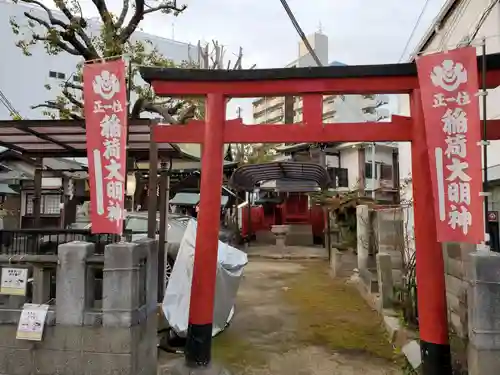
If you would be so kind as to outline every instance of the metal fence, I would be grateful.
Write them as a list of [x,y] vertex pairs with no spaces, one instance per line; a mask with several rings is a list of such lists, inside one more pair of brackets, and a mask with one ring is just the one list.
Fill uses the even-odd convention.
[[105,246],[111,243],[117,242],[121,239],[118,235],[106,234],[92,234],[89,229],[49,229],[45,228],[41,229],[28,229],[0,230],[0,254],[7,255],[44,255],[57,254],[57,249],[60,244],[76,241],[81,241],[90,242],[95,244],[95,254],[103,254]]

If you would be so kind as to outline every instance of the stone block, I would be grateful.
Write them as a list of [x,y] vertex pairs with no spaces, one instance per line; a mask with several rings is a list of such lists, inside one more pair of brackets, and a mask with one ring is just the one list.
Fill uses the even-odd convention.
[[137,323],[137,313],[141,305],[141,293],[146,292],[140,289],[141,279],[141,275],[146,273],[141,273],[141,267],[145,267],[145,260],[148,256],[143,252],[144,248],[134,243],[121,242],[107,245],[105,249],[104,258],[103,299],[103,326],[108,327],[120,326],[123,327],[129,327]]
[[366,269],[368,268],[368,259],[370,251],[370,231],[369,208],[365,205],[359,205],[356,207],[357,223],[357,245],[358,267],[359,270]]
[[491,252],[481,252],[470,253],[470,267],[469,272],[471,279],[468,298],[468,318],[469,340],[468,354],[469,374],[476,375],[487,375],[500,373],[500,271],[500,254]]
[[468,375],[491,375],[499,373],[500,365],[500,350],[479,350],[472,345],[469,345],[468,352]]
[[11,375],[26,375],[34,373],[33,369],[32,360],[32,350],[28,349],[18,349],[12,348],[0,347],[0,374]]
[[87,299],[86,259],[94,253],[94,244],[90,243],[74,241],[60,245],[58,249],[58,260],[56,284],[56,318],[58,324],[82,326],[84,322],[84,315]]
[[462,250],[460,246],[460,243],[445,243],[447,244],[443,244],[446,256],[453,259],[462,260]]
[[58,325],[53,327],[46,327],[44,331],[43,342],[43,348],[49,350],[76,351],[81,351],[83,347],[83,338],[82,334],[84,330],[84,327]]
[[33,352],[33,364],[34,368],[38,374],[53,374],[76,375],[84,375],[86,370],[82,365],[82,353],[77,351],[59,350],[39,349]]
[[448,257],[444,259],[445,269],[446,274],[464,280],[466,275],[466,272],[464,268],[464,262],[461,260],[456,259]]
[[402,347],[402,351],[410,364],[415,370],[419,369],[422,363],[421,352],[420,346],[417,341],[413,340],[408,343]]
[[129,354],[133,353],[135,342],[140,340],[141,336],[140,332],[141,326],[134,326],[130,328],[112,327],[101,328],[85,327],[82,331],[82,348],[85,352],[94,353]]
[[85,352],[82,356],[82,365],[85,369],[85,375],[135,375],[139,373],[139,369],[135,368],[133,361],[133,356],[130,354],[120,354],[98,353],[89,353]]
[[378,286],[382,307],[383,308],[390,308],[393,306],[394,298],[394,284],[392,276],[392,268],[391,255],[386,253],[378,253],[376,256],[377,262],[377,266]]
[[400,323],[399,318],[390,316],[384,316],[383,319],[384,326],[388,334],[390,343],[391,342],[392,344],[395,340],[401,327]]
[[[33,345],[31,342],[24,340],[17,340],[16,337],[17,325],[11,324],[0,324],[0,347],[14,349],[31,349]],[[2,373],[0,370],[0,374]]]

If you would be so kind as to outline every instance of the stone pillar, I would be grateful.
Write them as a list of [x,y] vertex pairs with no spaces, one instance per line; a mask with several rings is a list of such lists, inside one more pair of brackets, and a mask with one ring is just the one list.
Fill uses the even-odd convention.
[[276,234],[276,247],[278,251],[284,252],[285,248],[286,234]]
[[368,268],[369,247],[370,235],[370,231],[369,210],[368,206],[364,205],[359,205],[356,207],[357,219],[357,249],[358,269],[360,273],[364,271]]
[[50,298],[51,277],[50,270],[38,264],[33,264],[33,303],[38,304],[43,304],[48,302]]
[[131,327],[139,322],[139,310],[141,306],[145,304],[147,286],[145,261],[147,256],[145,247],[135,243],[122,242],[106,245],[104,255],[103,284],[103,327]]
[[145,268],[146,278],[146,294],[145,303],[146,313],[145,334],[138,346],[140,358],[139,362],[143,369],[145,374],[154,374],[157,370],[157,343],[158,321],[157,315],[158,309],[157,297],[158,279],[158,241],[150,238],[144,238],[134,242],[142,249],[141,251],[147,255]]
[[60,245],[58,249],[58,260],[56,284],[56,320],[57,324],[68,325],[75,325],[80,326],[84,324],[84,315],[88,299],[87,292],[90,288],[87,288],[86,265],[86,259],[94,253],[94,244],[85,242],[74,241]]
[[391,255],[386,253],[377,253],[376,256],[378,283],[381,304],[383,309],[388,309],[393,307],[394,297],[394,286],[392,270],[392,264]]
[[157,295],[158,281],[157,277],[158,269],[158,241],[148,238],[144,238],[134,242],[139,246],[143,247],[147,255],[146,270],[147,279],[146,282],[146,301],[148,308],[148,313],[155,312],[157,308]]
[[470,272],[471,282],[468,295],[468,320],[469,336],[468,359],[468,369],[470,375],[487,375],[500,373],[500,297],[500,254],[492,252],[480,252],[470,253]]

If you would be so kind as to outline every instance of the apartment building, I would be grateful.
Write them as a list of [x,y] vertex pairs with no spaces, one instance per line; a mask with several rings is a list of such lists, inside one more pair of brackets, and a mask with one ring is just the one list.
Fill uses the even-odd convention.
[[[325,123],[340,122],[351,122],[380,121],[389,117],[390,113],[388,109],[383,106],[388,104],[390,98],[386,95],[347,95],[342,97],[335,95],[328,95],[324,97],[323,108],[323,116]],[[302,119],[302,98],[299,97],[291,98],[291,102],[285,104],[285,97],[268,97],[266,98],[259,98],[253,101],[253,115],[254,123],[277,123],[284,122],[285,116],[285,111],[289,108],[293,108],[293,116],[294,122],[300,122]],[[344,66],[345,64],[337,61],[329,62],[328,37],[320,32],[316,32],[309,36],[308,40],[323,66]],[[298,45],[298,58],[285,66],[289,68],[316,66],[316,62],[311,55],[302,41]]]

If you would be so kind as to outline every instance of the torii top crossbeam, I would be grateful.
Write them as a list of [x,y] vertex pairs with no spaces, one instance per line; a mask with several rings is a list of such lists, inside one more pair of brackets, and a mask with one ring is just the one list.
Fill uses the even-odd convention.
[[[416,67],[414,63],[399,64],[320,67],[242,70],[212,70],[141,67],[140,72],[144,80],[151,83],[157,95],[177,97],[204,96],[208,93],[218,93],[227,98],[236,97],[282,96],[291,95],[303,97],[303,120],[301,124],[287,124],[285,130],[282,124],[265,124],[245,126],[241,119],[228,120],[223,137],[225,143],[327,142],[334,140],[338,142],[363,141],[412,141],[411,129],[413,121],[410,117],[392,115],[392,122],[339,123],[323,124],[322,117],[323,95],[338,94],[408,94],[419,87]],[[158,126],[154,132],[154,139],[160,143],[203,143],[203,121],[191,121],[188,125]],[[500,54],[487,55],[487,87],[492,88],[500,86]],[[492,140],[500,138],[500,120],[490,120],[487,137]],[[481,66],[482,57],[478,57],[478,66]]]

